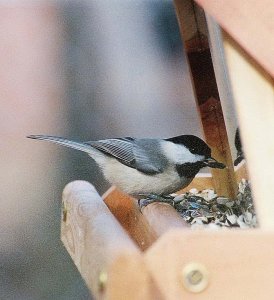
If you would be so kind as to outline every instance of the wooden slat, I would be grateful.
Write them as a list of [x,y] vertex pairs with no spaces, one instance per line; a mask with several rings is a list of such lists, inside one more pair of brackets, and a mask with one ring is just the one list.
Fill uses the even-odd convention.
[[[273,283],[274,269],[274,258],[273,254],[274,240],[273,232],[265,232],[261,230],[229,230],[211,231],[199,230],[195,231],[179,230],[174,230],[161,237],[145,254],[145,261],[154,281],[161,292],[165,300],[186,299],[205,300],[220,299],[224,300],[239,299],[257,300],[258,299],[274,299],[274,287]],[[186,288],[183,282],[183,271],[188,266],[193,266],[198,264],[204,267],[200,269],[207,276],[199,279],[208,278],[208,286],[197,294]],[[195,281],[195,272],[193,275]]]
[[[235,102],[236,109],[238,114],[241,133],[241,137],[247,162],[253,194],[259,218],[259,223],[261,227],[274,229],[274,178],[273,176],[274,162],[274,90],[273,79],[232,39],[226,34],[224,34],[225,44],[225,51]],[[269,46],[266,42],[265,47]]]
[[[215,169],[211,169],[216,192],[220,195],[235,198],[237,190],[234,175],[233,165],[224,121],[219,99],[219,95],[213,67],[208,41],[207,27],[204,14],[191,0],[174,0],[179,26],[186,51],[192,79],[194,92],[198,109],[201,115],[202,125],[206,141],[212,149],[212,156],[225,164],[228,168],[224,170]],[[189,28],[196,28],[192,37],[188,34]],[[192,18],[186,16],[186,11],[192,15]]]
[[[214,20],[214,19],[207,14],[207,23],[209,32],[210,42],[210,47],[211,51],[214,70],[216,75],[216,79],[221,103],[228,136],[229,143],[233,160],[237,157],[237,150],[235,146],[235,138],[236,130],[238,126],[237,114],[236,114],[232,90],[225,58],[225,52],[224,48],[223,41],[222,31],[220,27]],[[247,171],[246,164],[242,164],[240,170],[239,167],[234,167],[236,182],[239,183],[242,178],[247,179],[248,175]]]
[[274,77],[274,58],[273,54],[274,44],[273,34],[274,28],[274,0],[250,0],[246,1],[232,0],[227,1],[225,0],[194,0],[204,8],[206,12],[213,16],[222,27],[247,51],[253,58],[259,62],[272,77]]
[[[126,274],[132,278],[131,285],[131,290],[135,290],[133,294],[127,289],[116,291],[124,297],[119,299],[148,299],[149,291],[148,280],[142,280],[148,277],[142,261],[140,251],[111,213],[92,185],[83,181],[75,181],[66,186],[63,193],[63,218],[61,226],[61,238],[66,248],[88,286],[97,299],[101,298],[104,294],[110,281],[111,294],[115,294],[117,287],[116,283],[121,282],[121,278],[125,278]],[[105,287],[103,277],[108,276],[114,267],[116,275],[112,273]],[[135,262],[139,262],[134,265],[131,263],[122,264],[117,261]],[[142,284],[142,290],[138,289]],[[121,287],[118,283],[118,288]]]
[[[180,27],[184,26],[184,38],[187,47],[187,51],[192,49],[195,50],[197,49],[196,36],[200,35],[199,43],[202,48],[208,46],[207,39],[203,39],[202,37],[207,37],[208,32],[206,26],[206,20],[204,16],[203,10],[198,7],[192,0],[175,0],[174,3],[176,10],[177,15],[181,17],[177,19]],[[184,24],[189,24],[185,27]]]
[[157,236],[155,232],[151,227],[140,211],[137,204],[137,200],[129,196],[113,186],[102,196],[106,204],[112,213],[131,237],[137,243],[139,247],[143,250],[147,249],[156,240]]
[[212,156],[218,160],[224,163],[227,167],[226,169],[210,169],[213,177],[214,187],[216,193],[220,196],[225,196],[230,198],[235,199],[237,192],[237,185],[235,177],[234,170],[233,162],[225,124],[224,117],[222,111],[221,102],[214,98],[209,98],[204,104],[200,105],[200,110],[204,131],[206,136],[206,140],[209,145],[212,149]]

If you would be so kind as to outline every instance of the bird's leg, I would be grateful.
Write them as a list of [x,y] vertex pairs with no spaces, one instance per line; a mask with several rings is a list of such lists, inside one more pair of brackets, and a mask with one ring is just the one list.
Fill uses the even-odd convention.
[[174,202],[173,199],[175,198],[169,195],[162,196],[162,195],[153,194],[149,194],[143,195],[141,194],[137,196],[142,196],[146,198],[139,199],[138,202],[140,209],[141,209],[149,204],[158,202],[159,203],[166,203],[171,205],[174,206]]

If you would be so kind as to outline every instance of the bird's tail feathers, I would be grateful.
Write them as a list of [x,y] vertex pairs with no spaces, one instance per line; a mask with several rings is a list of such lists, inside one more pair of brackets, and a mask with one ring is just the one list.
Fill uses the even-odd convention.
[[72,141],[64,138],[54,136],[42,135],[30,135],[26,137],[28,138],[40,140],[43,140],[48,141],[61,145],[78,150],[91,154],[94,152],[94,149],[89,145],[79,142]]

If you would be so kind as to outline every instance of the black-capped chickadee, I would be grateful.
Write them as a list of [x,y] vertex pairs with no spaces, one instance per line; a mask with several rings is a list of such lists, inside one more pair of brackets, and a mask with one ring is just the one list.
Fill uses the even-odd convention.
[[244,161],[244,155],[243,151],[242,146],[240,135],[239,128],[237,128],[236,131],[235,135],[235,139],[234,141],[237,152],[237,156],[234,162],[234,166],[237,166],[243,159]]
[[48,141],[85,152],[94,159],[101,169],[105,177],[111,184],[116,186],[125,192],[137,198],[146,195],[155,195],[164,196],[175,192],[185,187],[190,183],[201,168],[205,167],[218,168],[222,169],[226,166],[211,157],[211,150],[205,142],[196,136],[190,135],[184,135],[166,139],[141,139],[126,137],[84,142],[77,142],[59,137],[40,135],[30,135],[28,138]]

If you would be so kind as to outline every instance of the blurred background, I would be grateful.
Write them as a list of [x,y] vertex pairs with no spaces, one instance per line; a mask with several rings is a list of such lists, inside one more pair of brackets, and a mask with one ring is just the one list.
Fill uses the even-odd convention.
[[146,137],[169,137],[184,134],[193,134],[202,136],[184,53],[172,1],[166,0],[92,0],[88,1],[15,1],[0,4],[0,90],[1,104],[0,121],[1,141],[0,145],[1,181],[0,242],[0,299],[92,299],[86,287],[60,240],[61,193],[65,185],[72,180],[83,179],[92,182],[101,194],[109,187],[101,177],[97,168],[85,154],[44,142],[29,140],[24,137],[30,134],[46,134],[62,136],[77,140],[90,140],[123,136]]

